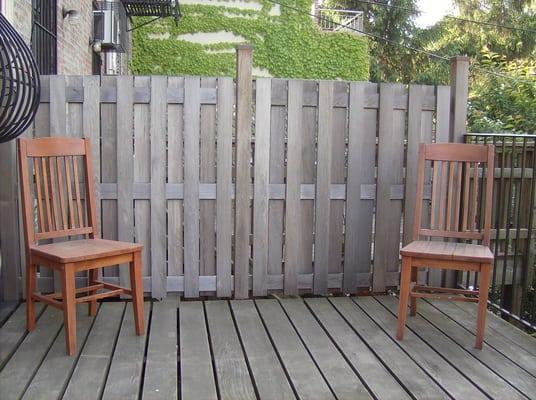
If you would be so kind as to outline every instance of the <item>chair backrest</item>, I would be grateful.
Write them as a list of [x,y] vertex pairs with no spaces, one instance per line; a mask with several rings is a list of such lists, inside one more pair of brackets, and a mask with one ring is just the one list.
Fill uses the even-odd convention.
[[82,235],[86,235],[92,238],[98,237],[95,197],[90,146],[89,139],[49,137],[36,139],[18,139],[19,172],[21,189],[23,221],[26,244],[27,249],[40,240]]
[[[452,238],[482,241],[483,245],[489,246],[490,242],[494,164],[494,145],[460,144],[449,143],[443,144],[421,144],[419,151],[416,205],[413,232],[413,240],[417,240],[422,236]],[[430,214],[428,227],[423,227],[423,204],[425,180],[431,181]],[[430,177],[426,177],[426,164],[431,163]]]

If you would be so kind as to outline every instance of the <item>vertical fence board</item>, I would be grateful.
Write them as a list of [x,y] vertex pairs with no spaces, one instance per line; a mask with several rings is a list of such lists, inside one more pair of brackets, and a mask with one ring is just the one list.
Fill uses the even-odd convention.
[[234,93],[233,80],[229,78],[218,78],[217,135],[217,207],[216,239],[217,255],[217,280],[216,284],[218,297],[230,297],[232,293],[232,279],[231,275],[232,259],[232,199],[232,162],[233,156],[232,139],[233,117]]
[[285,232],[284,253],[285,257],[284,280],[284,290],[285,294],[297,294],[298,286],[298,274],[302,249],[301,244],[302,239],[301,232],[301,200],[302,156],[302,120],[303,82],[294,80],[288,82],[288,133],[286,197],[285,218]]
[[250,166],[251,154],[252,104],[252,80],[251,76],[252,64],[252,48],[248,46],[239,46],[237,50],[236,116],[236,169],[235,216],[235,231],[234,294],[234,298],[247,298],[249,293],[250,240],[251,206],[250,208],[251,176]]
[[[216,184],[216,105],[212,104],[201,105],[200,138],[200,183]],[[216,246],[215,223],[215,201],[212,199],[200,200],[200,275],[212,276],[216,275],[216,255],[215,250]],[[201,78],[201,86],[204,88],[216,88],[216,78]]]
[[151,205],[150,211],[151,221],[151,275],[152,297],[160,299],[165,298],[167,293],[166,274],[166,200],[165,196],[166,172],[166,160],[165,156],[166,140],[167,82],[167,77],[155,77],[151,78],[151,126],[150,130],[151,140],[151,187],[150,191]]
[[388,273],[398,271],[400,233],[401,201],[391,200],[391,189],[393,185],[402,184],[404,133],[404,119],[400,116],[401,111],[394,111],[394,100],[396,95],[403,91],[401,85],[383,83],[380,87],[379,136],[377,189],[376,196],[377,201],[376,212],[375,248],[374,257],[373,284],[373,292],[384,292],[388,283]]
[[[183,183],[183,104],[168,104],[168,169],[167,173],[168,179],[168,183],[173,184]],[[182,275],[183,269],[183,217],[182,200],[174,199],[167,200],[168,216],[168,240],[167,244],[168,254],[168,261],[167,276],[177,276]],[[184,83],[183,78],[173,77],[169,77],[168,82],[169,90],[175,93],[184,88]]]
[[200,78],[188,77],[185,82],[184,125],[184,176],[185,178],[184,187],[184,293],[185,297],[197,297],[199,294],[199,139],[200,117]]
[[[133,76],[118,76],[117,81],[117,140],[120,144],[117,148],[117,204],[118,226],[118,237],[119,241],[132,242],[134,239],[133,185],[134,181],[133,170],[134,165],[133,160],[133,92]],[[127,264],[119,265],[119,281],[121,285],[130,287],[129,268]]]
[[270,119],[271,97],[271,83],[270,79],[257,79],[256,84],[256,111],[255,118],[254,191],[253,244],[253,296],[265,296],[267,292],[268,250],[268,214],[270,142]]
[[[270,138],[270,184],[284,184],[285,180],[285,141],[286,119],[286,111],[285,106],[278,106],[272,105],[270,127],[271,127]],[[268,275],[277,275],[282,274],[283,248],[284,210],[285,200],[271,200],[269,203],[269,224]],[[272,79],[272,103],[275,98],[282,97],[286,97],[287,86],[287,82],[283,80]]]
[[315,216],[315,238],[314,261],[314,275],[313,292],[316,294],[322,294],[327,293],[328,285],[329,251],[331,239],[330,223],[331,209],[331,203],[330,196],[332,171],[332,125],[333,103],[333,82],[323,82],[319,82],[318,105],[318,135],[317,158],[317,169],[316,174],[317,178],[316,191]]

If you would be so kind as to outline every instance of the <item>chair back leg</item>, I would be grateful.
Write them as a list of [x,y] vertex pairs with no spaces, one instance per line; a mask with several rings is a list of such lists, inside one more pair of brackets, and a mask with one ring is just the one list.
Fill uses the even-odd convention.
[[475,348],[482,350],[485,327],[487,311],[487,306],[489,285],[491,266],[491,264],[482,264],[480,269],[479,280],[479,294],[478,309],[477,324],[476,335]]
[[142,266],[141,259],[141,251],[139,251],[134,253],[133,261],[130,264],[130,278],[132,294],[133,308],[137,335],[143,335],[144,331],[144,319],[143,315],[144,311],[143,306],[143,284],[141,270]]
[[33,293],[35,292],[36,282],[36,265],[28,263],[26,267],[26,314],[27,330],[32,331],[35,327],[35,306],[33,298]]
[[[97,282],[98,276],[98,269],[90,269],[88,272],[88,286],[90,286],[95,283],[96,280]],[[88,312],[89,316],[94,316],[96,315],[97,307],[97,301],[96,299],[88,302]],[[88,296],[92,293],[88,292],[87,294]]]

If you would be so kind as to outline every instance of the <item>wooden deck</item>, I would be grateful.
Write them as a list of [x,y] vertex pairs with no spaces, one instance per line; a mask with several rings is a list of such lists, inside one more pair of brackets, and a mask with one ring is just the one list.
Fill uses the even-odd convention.
[[473,350],[474,304],[464,304],[419,302],[419,316],[409,319],[404,342],[395,341],[397,299],[391,296],[349,298],[344,297],[179,302],[178,298],[169,298],[164,302],[146,303],[147,336],[135,337],[131,304],[123,302],[102,302],[95,318],[86,317],[85,308],[80,308],[77,331],[79,344],[77,357],[66,357],[61,312],[50,307],[39,307],[38,329],[27,335],[25,331],[24,304],[19,305],[10,315],[3,307],[0,317],[8,318],[0,328],[0,396],[1,400],[20,399],[176,399],[191,400],[230,399],[402,399],[513,399],[536,398],[536,340],[490,314],[484,351]]

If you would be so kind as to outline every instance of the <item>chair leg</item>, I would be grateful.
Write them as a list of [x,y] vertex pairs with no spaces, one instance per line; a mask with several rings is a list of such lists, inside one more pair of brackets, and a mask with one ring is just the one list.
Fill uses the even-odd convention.
[[399,307],[398,314],[398,322],[396,338],[399,340],[403,339],[407,310],[409,294],[410,287],[411,271],[411,258],[402,256],[402,261],[401,275],[400,288]]
[[141,261],[141,252],[139,251],[134,253],[134,258],[132,262],[130,262],[130,278],[132,294],[133,308],[137,335],[143,335],[144,331],[144,325],[143,292],[143,283],[141,273],[142,266]]
[[36,282],[36,265],[28,263],[26,267],[26,314],[27,330],[32,331],[35,327],[35,306],[33,298],[33,293],[35,292]]
[[491,265],[489,264],[482,264],[480,269],[479,284],[479,298],[478,305],[477,326],[476,335],[475,348],[482,350],[485,327],[487,311],[487,307],[489,284]]
[[75,354],[76,350],[76,312],[75,289],[75,275],[74,268],[66,264],[61,274],[62,280],[62,295],[63,301],[64,323],[65,335],[67,354],[71,356]]
[[[90,269],[88,272],[88,286],[92,285],[98,278],[98,269]],[[96,315],[97,307],[97,300],[93,300],[88,302],[88,312],[89,316],[94,316]],[[87,295],[88,295],[92,294],[88,292]]]
[[[410,306],[410,316],[415,316],[417,311],[417,298],[409,296]],[[414,268],[410,267],[411,271],[410,286],[410,292],[412,287],[412,283],[413,283],[417,284],[418,274],[418,268]]]

